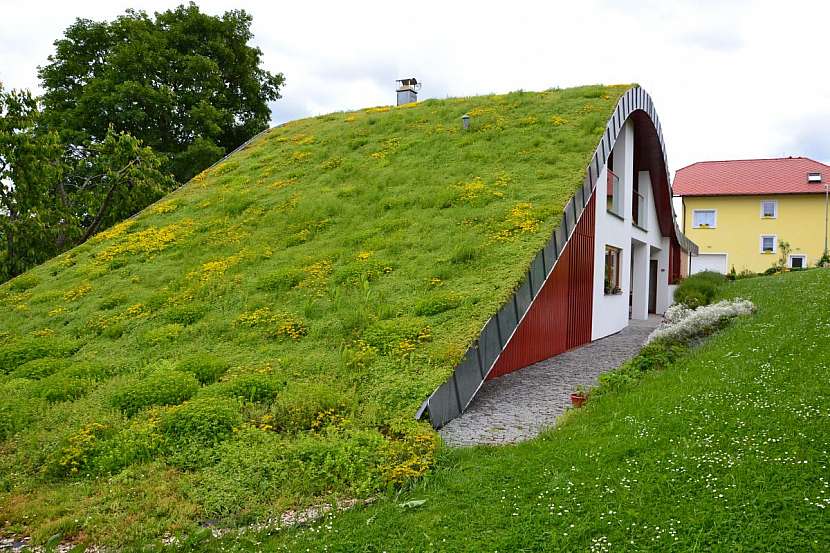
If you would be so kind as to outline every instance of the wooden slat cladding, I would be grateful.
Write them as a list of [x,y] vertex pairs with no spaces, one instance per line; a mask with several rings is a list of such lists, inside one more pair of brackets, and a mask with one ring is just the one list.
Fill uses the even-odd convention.
[[592,195],[565,249],[525,317],[502,352],[487,379],[496,378],[586,343],[591,340],[594,253],[595,202]]
[[669,279],[668,283],[671,285],[678,284],[681,278],[681,249],[679,243],[673,239],[670,241],[669,260]]

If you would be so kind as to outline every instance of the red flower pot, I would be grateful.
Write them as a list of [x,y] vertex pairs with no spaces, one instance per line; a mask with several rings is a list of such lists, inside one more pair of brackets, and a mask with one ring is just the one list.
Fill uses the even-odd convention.
[[579,408],[583,406],[587,399],[587,397],[579,393],[574,393],[569,396],[574,407]]

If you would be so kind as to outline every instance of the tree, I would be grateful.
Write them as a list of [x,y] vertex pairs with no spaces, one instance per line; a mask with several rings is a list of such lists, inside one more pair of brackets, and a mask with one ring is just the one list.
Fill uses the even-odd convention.
[[267,126],[270,118],[268,102],[280,98],[279,90],[285,80],[282,74],[272,74],[260,68],[262,51],[247,44],[251,37],[251,16],[242,10],[229,11],[218,17],[202,13],[194,3],[148,17],[145,12],[129,10],[111,22],[96,22],[85,19],[77,19],[55,43],[56,51],[39,73],[43,85],[46,121],[70,144],[102,141],[111,124],[116,131],[127,132],[167,158],[163,170],[173,173],[178,182],[184,182]]
[[6,94],[0,86],[0,240],[0,282],[17,275],[57,254],[85,241],[97,232],[137,212],[175,187],[174,180],[160,170],[165,160],[127,133],[117,133],[110,127],[100,142],[86,142],[68,149],[60,142],[57,132],[43,129],[37,100],[27,91],[11,91]]
[[61,176],[63,166],[61,161],[62,147],[55,132],[40,134],[37,127],[40,116],[36,99],[27,91],[11,91],[6,94],[0,84],[0,238],[2,242],[2,252],[0,256],[0,282],[18,274],[55,254],[55,246],[48,230],[58,228],[62,219],[60,210],[51,200],[55,185]]

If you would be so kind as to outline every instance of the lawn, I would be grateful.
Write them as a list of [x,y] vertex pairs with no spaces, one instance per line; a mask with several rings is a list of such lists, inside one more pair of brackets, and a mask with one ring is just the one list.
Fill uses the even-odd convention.
[[[434,465],[438,441],[429,425],[411,420],[418,406],[448,376],[482,326],[521,281],[530,262],[561,221],[562,208],[578,187],[612,110],[628,86],[590,87],[427,101],[399,108],[386,106],[295,121],[272,130],[134,218],[97,235],[87,243],[1,286],[0,290],[0,470],[0,536],[31,535],[36,543],[56,539],[102,544],[137,544],[171,532],[192,533],[205,523],[229,528],[265,520],[289,509],[336,498],[362,498],[410,485]],[[462,131],[460,116],[470,114],[471,130]]]
[[384,496],[372,505],[326,517],[312,525],[267,535],[256,534],[197,545],[198,549],[224,551],[519,551],[827,551],[830,546],[830,347],[830,271],[818,269],[728,283],[723,295],[747,297],[756,303],[757,314],[737,320],[667,370],[652,373],[634,387],[601,395],[540,438],[517,446],[442,450],[435,471],[405,493]]

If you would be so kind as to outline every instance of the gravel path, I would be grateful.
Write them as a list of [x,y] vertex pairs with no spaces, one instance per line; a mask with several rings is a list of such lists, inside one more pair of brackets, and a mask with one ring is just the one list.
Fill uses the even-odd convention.
[[579,385],[590,386],[595,384],[599,375],[618,366],[638,352],[648,335],[660,323],[660,316],[652,316],[648,321],[630,321],[629,326],[620,332],[485,383],[465,413],[445,425],[440,432],[446,443],[452,446],[468,446],[480,444],[499,445],[527,440],[539,434],[544,428],[552,426],[570,404],[569,394]]

